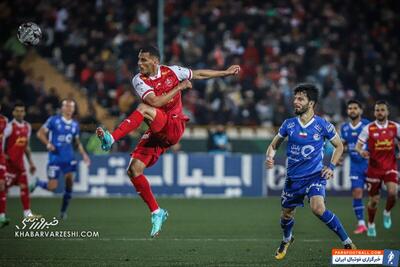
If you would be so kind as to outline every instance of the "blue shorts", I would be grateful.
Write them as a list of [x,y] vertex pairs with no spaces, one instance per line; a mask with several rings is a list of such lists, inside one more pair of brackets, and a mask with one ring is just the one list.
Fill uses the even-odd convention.
[[350,171],[351,189],[352,190],[356,188],[359,188],[364,189],[366,180],[366,175],[364,171]]
[[49,163],[47,167],[47,175],[49,179],[58,179],[60,176],[62,172],[65,176],[65,174],[73,172],[73,173],[76,172],[77,168],[77,161],[75,160],[73,160],[69,162],[55,163]]
[[311,178],[298,180],[291,180],[290,178],[286,178],[285,185],[281,197],[281,204],[283,208],[294,208],[298,206],[304,206],[303,200],[306,195],[309,199],[313,196],[319,195],[325,198],[326,179],[322,178],[320,174],[319,174]]

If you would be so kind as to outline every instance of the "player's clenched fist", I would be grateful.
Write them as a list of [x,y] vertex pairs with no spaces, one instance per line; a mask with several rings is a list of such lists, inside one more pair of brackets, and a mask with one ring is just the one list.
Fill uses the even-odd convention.
[[265,164],[268,169],[272,169],[274,166],[274,159],[272,157],[268,157],[268,155],[265,161]]
[[369,159],[369,155],[370,156],[368,151],[364,150],[363,149],[360,153],[361,157],[366,158],[364,159]]
[[193,88],[192,87],[192,83],[188,80],[183,80],[185,81],[180,82],[178,86],[179,86],[180,90],[189,89]]

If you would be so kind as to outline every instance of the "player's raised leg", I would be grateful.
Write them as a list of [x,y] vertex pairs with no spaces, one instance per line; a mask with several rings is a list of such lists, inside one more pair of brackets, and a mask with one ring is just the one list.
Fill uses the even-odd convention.
[[141,197],[148,207],[151,213],[151,220],[152,224],[151,237],[155,237],[159,235],[163,224],[168,216],[168,212],[165,210],[160,208],[153,194],[149,183],[147,179],[143,174],[143,172],[146,166],[141,160],[133,158],[128,168],[127,173],[129,177],[139,196]]
[[[329,210],[326,209],[324,201],[324,197],[320,195],[315,195],[310,198],[310,205],[313,213],[333,231],[339,237],[343,244],[345,248],[350,249],[354,249],[356,248],[352,241],[346,232],[339,219],[336,215]],[[314,188],[316,187],[311,187],[310,192]]]
[[295,208],[282,208],[282,210],[280,222],[281,227],[283,231],[283,239],[275,254],[275,258],[279,260],[284,258],[290,245],[294,242],[294,238],[292,233],[293,225],[294,227],[294,222]]
[[362,183],[362,186],[357,186],[352,182],[352,186],[353,206],[353,210],[357,219],[358,223],[358,225],[355,231],[353,232],[356,234],[361,234],[367,231],[367,229],[364,218],[364,206],[362,197],[363,195],[363,187],[364,183]]
[[133,112],[123,121],[119,125],[115,130],[111,133],[101,127],[97,128],[96,132],[102,144],[103,150],[110,150],[113,143],[119,140],[125,136],[139,127],[145,118],[148,119],[153,120],[156,115],[156,109],[146,104],[141,103],[134,112]]
[[396,202],[398,187],[397,183],[393,182],[387,182],[385,184],[387,188],[387,197],[385,209],[383,213],[384,226],[386,229],[390,229],[392,224],[391,215],[391,211],[394,206]]

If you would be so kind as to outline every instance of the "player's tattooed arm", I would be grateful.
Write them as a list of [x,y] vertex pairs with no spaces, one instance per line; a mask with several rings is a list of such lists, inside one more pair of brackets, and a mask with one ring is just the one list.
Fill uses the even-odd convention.
[[91,161],[82,144],[80,141],[79,137],[78,136],[75,138],[75,142],[77,146],[79,152],[82,156],[85,163],[85,164],[89,166],[91,163]]
[[42,126],[38,131],[37,134],[38,139],[45,145],[48,151],[54,151],[55,149],[54,145],[49,141],[48,136],[48,129]]
[[240,66],[238,65],[233,65],[228,68],[228,69],[220,71],[221,70],[211,70],[207,69],[193,70],[193,75],[192,79],[207,79],[212,78],[223,77],[233,75],[237,75],[240,71]]
[[172,90],[165,94],[157,96],[153,93],[151,93],[147,94],[143,100],[146,103],[156,108],[161,107],[168,103],[177,93],[183,90],[188,88],[192,88],[192,85],[190,81],[186,80],[185,80],[181,82],[175,87]]
[[279,135],[276,135],[268,147],[266,153],[266,159],[265,164],[268,169],[270,169],[274,167],[274,157],[280,145],[281,145],[285,138]]

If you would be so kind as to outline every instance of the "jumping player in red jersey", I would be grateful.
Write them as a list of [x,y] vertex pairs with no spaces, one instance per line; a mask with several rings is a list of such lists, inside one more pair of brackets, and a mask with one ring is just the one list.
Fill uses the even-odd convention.
[[[394,122],[388,120],[389,110],[389,105],[384,101],[377,101],[375,105],[375,109],[374,113],[376,120],[363,128],[356,145],[356,149],[361,156],[369,160],[367,172],[367,179],[369,197],[368,208],[368,228],[367,235],[371,237],[376,237],[376,230],[374,220],[380,196],[380,190],[383,183],[387,186],[387,195],[386,206],[383,215],[385,228],[389,229],[392,224],[390,213],[395,204],[398,190],[398,184],[396,154],[396,139],[400,141],[400,125]],[[363,149],[363,144],[367,144],[368,151]]]
[[13,114],[14,119],[8,123],[3,135],[6,139],[5,143],[6,159],[6,168],[4,197],[0,198],[0,214],[5,214],[7,189],[14,185],[19,185],[20,189],[20,196],[24,212],[23,211],[24,217],[29,217],[34,216],[30,208],[30,201],[28,181],[26,170],[24,164],[24,153],[26,156],[30,166],[29,170],[31,174],[35,174],[36,168],[32,160],[30,147],[29,145],[29,141],[31,133],[31,127],[28,122],[24,121],[25,114],[25,106],[22,102],[18,102],[14,105]]
[[[4,116],[0,114],[0,228],[1,228],[9,224],[9,220],[5,217],[5,213],[6,193],[6,183],[5,179],[6,167],[6,162],[4,150],[4,134],[8,121],[7,117]],[[0,108],[1,110],[1,106],[0,104]]]
[[181,91],[185,89],[192,88],[191,79],[206,79],[239,74],[240,68],[238,65],[234,65],[225,70],[220,71],[214,70],[191,70],[187,68],[176,66],[170,66],[160,65],[160,56],[158,50],[154,47],[150,46],[140,50],[138,57],[138,65],[141,72],[133,78],[132,83],[136,92],[143,101],[132,114],[119,125],[111,134],[107,131],[101,128],[97,128],[97,134],[101,141],[103,150],[110,150],[112,144],[139,127],[143,120],[149,125],[149,130],[144,133],[140,141],[131,155],[131,160],[127,172],[133,185],[138,193],[147,205],[152,213],[151,219],[152,223],[151,237],[156,237],[161,230],[163,222],[167,219],[168,213],[166,210],[160,208],[151,190],[149,183],[143,173],[145,168],[152,166],[165,151],[173,145],[178,143],[184,131],[188,119],[182,112]]

